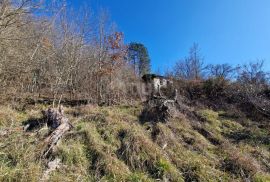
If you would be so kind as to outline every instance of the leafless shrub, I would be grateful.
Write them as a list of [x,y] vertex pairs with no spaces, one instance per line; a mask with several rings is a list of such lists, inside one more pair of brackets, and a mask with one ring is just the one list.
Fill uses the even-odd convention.
[[203,77],[203,73],[202,72],[204,69],[204,65],[202,56],[200,55],[199,48],[198,44],[193,44],[193,45],[190,49],[189,55],[188,57],[177,62],[174,68],[175,76],[177,78],[189,80],[198,80],[202,78]]
[[263,69],[264,63],[264,61],[258,61],[256,62],[251,62],[248,64],[243,65],[238,71],[238,79],[237,77],[238,82],[242,83],[243,84],[252,84],[256,85],[261,84],[265,85],[265,84],[269,83],[269,73],[264,71]]
[[215,65],[211,64],[207,66],[206,69],[208,72],[209,77],[214,78],[219,78],[228,79],[228,80],[232,78],[233,78],[234,74],[235,76],[235,70],[236,72],[237,68],[235,68],[228,64],[219,64]]

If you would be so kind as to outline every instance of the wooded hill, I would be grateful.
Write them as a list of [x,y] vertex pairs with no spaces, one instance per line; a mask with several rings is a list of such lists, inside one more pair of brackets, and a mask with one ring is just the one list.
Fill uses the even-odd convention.
[[270,182],[270,99],[269,74],[263,68],[263,61],[256,61],[245,65],[233,66],[227,64],[217,65],[205,65],[198,45],[194,44],[186,58],[180,59],[174,67],[165,74],[173,81],[173,86],[177,91],[177,97],[169,101],[165,96],[166,90],[162,90],[160,95],[151,97],[144,103],[141,99],[141,75],[150,72],[150,60],[145,46],[139,43],[124,44],[124,33],[115,28],[104,11],[91,16],[88,11],[75,12],[58,1],[48,4],[30,0],[16,1],[2,0],[0,4],[0,87],[1,100],[0,111],[0,181],[172,181],[240,181]]

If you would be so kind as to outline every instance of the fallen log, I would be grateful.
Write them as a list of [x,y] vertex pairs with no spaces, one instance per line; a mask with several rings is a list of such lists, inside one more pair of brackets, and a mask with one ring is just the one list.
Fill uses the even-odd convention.
[[54,108],[50,108],[46,111],[42,111],[44,121],[48,124],[47,125],[51,131],[51,132],[48,137],[44,140],[44,148],[41,157],[46,163],[46,169],[43,174],[40,180],[41,181],[47,181],[49,180],[49,176],[51,172],[59,168],[61,163],[60,159],[52,155],[55,150],[58,143],[61,138],[73,127],[69,121],[69,120],[64,114],[63,108],[61,105],[58,109]]
[[49,181],[50,173],[58,169],[59,167],[60,169],[60,166],[61,162],[59,158],[57,158],[53,160],[49,162],[48,161],[47,168],[43,174],[42,178],[40,180],[41,182],[45,181]]
[[43,158],[48,158],[48,157],[55,148],[58,142],[63,136],[65,133],[69,131],[72,127],[71,123],[70,123],[68,118],[64,115],[63,107],[62,106],[58,108],[60,109],[54,109],[50,108],[46,111],[43,111],[43,114],[48,126],[52,131],[50,135],[45,139],[45,147],[44,151],[42,155]]

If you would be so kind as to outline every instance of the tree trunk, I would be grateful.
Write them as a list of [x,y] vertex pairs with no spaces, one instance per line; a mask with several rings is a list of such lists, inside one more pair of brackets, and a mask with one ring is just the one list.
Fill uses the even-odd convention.
[[49,108],[48,110],[43,112],[44,118],[46,119],[47,123],[47,124],[53,131],[45,140],[45,149],[42,155],[43,158],[48,158],[49,156],[55,148],[58,142],[63,136],[64,134],[72,128],[72,126],[70,123],[68,118],[64,116],[64,113],[62,107],[58,108],[60,109],[53,109]]

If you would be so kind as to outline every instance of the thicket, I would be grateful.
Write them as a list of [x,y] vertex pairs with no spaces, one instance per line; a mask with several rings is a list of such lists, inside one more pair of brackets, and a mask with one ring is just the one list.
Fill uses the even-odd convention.
[[[17,103],[26,99],[32,102],[47,99],[49,103],[53,100],[72,101],[105,105],[109,105],[130,102],[140,99],[141,79],[142,74],[150,72],[150,59],[145,46],[138,43],[132,43],[128,45],[124,43],[124,34],[117,29],[115,24],[110,20],[106,11],[94,12],[88,7],[75,12],[63,2],[55,1],[44,3],[32,0],[1,0],[0,5],[0,86],[1,101],[13,101]],[[263,61],[257,61],[244,65],[232,66],[228,64],[214,65],[206,65],[200,51],[198,44],[194,44],[191,48],[188,56],[178,61],[168,75],[174,79],[174,85],[185,98],[190,101],[201,101],[214,107],[224,106],[228,103],[236,103],[241,106],[247,111],[253,110],[266,116],[270,115],[269,104],[269,73],[264,71]]]
[[127,58],[128,45],[124,44],[124,34],[116,29],[116,25],[110,20],[106,11],[102,10],[98,12],[93,11],[88,7],[78,11],[74,11],[63,2],[59,1],[50,1],[50,3],[43,3],[32,0],[4,0],[0,2],[0,91],[2,100],[13,100],[18,101],[27,97],[36,100],[40,98],[45,98],[57,100],[80,100],[85,102],[110,105],[124,101],[131,101],[138,96],[137,92],[138,77],[132,72],[132,67]]
[[209,65],[205,65],[197,44],[194,44],[190,51],[190,53],[188,57],[177,62],[172,72],[167,74],[172,77],[173,77],[175,85],[178,89],[181,95],[191,104],[208,106],[214,109],[220,110],[221,109],[233,109],[238,110],[245,113],[249,116],[259,120],[258,117],[269,118],[270,114],[270,109],[269,94],[270,89],[269,85],[270,81],[269,72],[264,70],[264,61],[260,60],[254,61],[247,64],[234,66],[227,64]]

